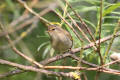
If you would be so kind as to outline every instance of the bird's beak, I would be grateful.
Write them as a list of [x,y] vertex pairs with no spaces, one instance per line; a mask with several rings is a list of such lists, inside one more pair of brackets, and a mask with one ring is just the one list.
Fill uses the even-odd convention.
[[44,31],[48,33],[51,31]]
[[50,31],[44,31],[48,33]]

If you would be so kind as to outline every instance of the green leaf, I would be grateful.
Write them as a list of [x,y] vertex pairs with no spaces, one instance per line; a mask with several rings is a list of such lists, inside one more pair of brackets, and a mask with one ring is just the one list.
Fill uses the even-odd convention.
[[118,3],[117,3],[111,6],[103,12],[103,16],[105,16],[105,15],[110,13],[117,8],[120,7],[120,2]]

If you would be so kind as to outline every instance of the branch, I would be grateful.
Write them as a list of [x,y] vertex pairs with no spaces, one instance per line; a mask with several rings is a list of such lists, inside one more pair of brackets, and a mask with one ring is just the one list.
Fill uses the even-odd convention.
[[[67,52],[63,54],[61,53],[61,54],[51,58],[50,59],[46,59],[46,60],[40,62],[41,64],[45,65],[56,61],[60,59],[63,59],[63,58],[68,57],[72,54],[70,52]],[[100,43],[106,42],[105,41],[110,40],[112,38],[112,35],[108,36],[102,39],[100,39]],[[93,43],[91,43],[85,46],[83,49],[85,50],[92,47],[95,45],[94,41]],[[81,50],[81,48],[72,49],[72,52],[74,54],[78,52]],[[120,36],[120,33],[118,33],[116,34],[116,37]],[[99,40],[96,41],[96,44],[99,44]],[[85,62],[82,60],[83,63]],[[61,55],[62,54],[62,55]]]
[[[68,77],[72,77],[74,76],[69,73],[59,72],[48,71],[43,69],[39,69],[32,66],[26,66],[19,64],[8,61],[0,59],[0,64],[6,64],[7,65],[16,67],[22,69],[26,71],[30,71],[39,72],[49,75],[63,76]],[[88,70],[93,71],[97,71],[95,70],[102,72],[108,73],[111,74],[120,75],[120,71],[117,72],[109,71],[103,69],[103,70],[97,68],[93,68],[79,67],[65,66],[53,66],[49,67],[51,66],[47,67],[48,66],[44,67],[47,68],[47,69],[52,67],[53,69],[53,67],[59,69],[57,68],[62,69],[77,69],[82,70],[86,70],[90,71]]]
[[[15,63],[8,61],[0,59],[0,64],[2,64],[16,67],[20,69],[22,69],[26,71],[30,71],[43,73],[49,75],[63,76],[68,77],[72,77],[70,73],[58,72],[48,71],[43,69],[39,69],[32,66],[27,66]],[[7,77],[4,75],[0,75],[0,78],[3,78],[3,76]],[[23,72],[20,70],[18,70],[18,72]],[[9,75],[13,75],[14,73],[13,74],[9,74]]]
[[[10,35],[7,35],[5,36],[8,41],[10,44],[13,51],[20,56],[32,63],[38,66],[39,68],[43,68],[43,65],[40,64],[36,61],[25,55],[16,48],[9,36]],[[0,22],[1,27],[4,32],[5,28],[4,25]]]
[[[27,24],[28,25],[32,23],[34,21],[40,18],[36,17],[38,16],[34,16],[33,18],[27,20],[25,20],[31,16],[28,15],[24,15],[22,16],[18,19],[12,22],[9,26],[7,30],[8,31],[0,32],[0,37],[3,36],[8,35],[6,34],[10,34],[14,32],[24,28],[24,26],[25,28]],[[47,8],[45,9],[38,14],[40,16],[42,16],[46,14],[50,11],[52,10],[49,8]],[[15,24],[16,26],[17,24],[22,22],[22,21],[24,22],[15,28]]]
[[52,24],[50,22],[40,16],[38,16],[40,15],[35,12],[30,8],[28,6],[25,2],[21,0],[16,0],[23,5],[27,10],[39,18],[41,21],[42,22],[46,25],[48,24]]

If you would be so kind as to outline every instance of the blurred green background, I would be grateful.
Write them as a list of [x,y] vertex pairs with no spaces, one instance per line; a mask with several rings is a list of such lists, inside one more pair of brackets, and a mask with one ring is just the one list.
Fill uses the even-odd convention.
[[[45,59],[56,55],[52,50],[50,44],[49,37],[46,31],[47,29],[45,25],[38,19],[34,19],[33,22],[27,25],[22,25],[25,27],[10,34],[10,38],[11,37],[13,41],[17,40],[16,45],[17,48],[26,55],[34,59],[39,62]],[[0,20],[4,25],[6,29],[6,30],[15,29],[20,26],[34,17],[34,15],[26,11],[24,7],[16,0],[0,0]],[[100,0],[68,0],[76,12],[80,13],[79,14],[91,30],[93,34],[95,34],[96,30],[96,28],[98,25],[100,13]],[[119,20],[120,18],[120,1],[118,0],[106,0],[102,2],[104,2],[103,13],[103,17],[102,32],[101,37],[103,38],[109,35],[113,34],[114,29],[117,25],[118,18]],[[61,7],[65,7],[65,3],[61,0],[23,0],[26,1],[29,6],[32,7],[33,10],[38,13],[41,12],[49,7],[49,8],[53,8],[59,13],[63,15],[64,12],[62,11]],[[30,63],[18,55],[14,53],[10,47],[8,46],[8,42],[4,36],[0,37],[0,59],[3,59],[17,63],[26,65],[30,65]],[[7,77],[0,79],[1,80],[51,80],[59,80],[54,76],[49,76],[41,73],[31,72],[25,72],[19,74],[8,77]],[[99,65],[100,64],[99,55],[94,53],[93,48],[84,51],[83,52],[83,59],[89,62],[94,63]],[[45,19],[51,22],[56,22],[61,23],[60,19],[54,12],[50,11],[43,15]],[[101,73],[99,79],[100,80],[120,80],[120,77],[115,75],[103,73]],[[114,42],[110,51],[110,55],[112,53],[120,53],[120,39],[116,38]],[[65,23],[63,23],[63,28],[67,29],[71,34],[73,36],[74,44],[73,48],[77,48],[81,45],[80,41],[76,38],[75,34],[71,31]],[[16,69],[15,67],[11,67],[6,65],[1,65],[0,63],[0,74],[2,74]],[[82,71],[86,73],[88,80],[94,80],[94,79],[96,75],[96,71]],[[104,53],[109,43],[109,40],[101,45],[101,52],[103,56],[105,54]],[[67,58],[65,65],[76,66],[77,62],[71,59]],[[81,25],[80,21],[79,20],[74,14],[69,7],[67,9],[70,14],[79,25]],[[18,40],[24,31],[25,32],[32,27],[33,25],[33,29],[22,39]],[[120,70],[119,66],[120,65],[117,64],[110,66],[107,67]],[[55,62],[54,65],[61,65],[62,60]],[[84,44],[86,45],[89,43],[81,36],[81,32],[80,34],[81,38],[84,40]],[[23,15],[27,15],[29,17],[24,16],[23,18],[26,18],[21,21],[19,21]],[[71,24],[71,20],[66,16],[65,15],[66,20],[70,22]],[[70,80],[70,78],[63,78],[63,80]],[[107,61],[108,63],[110,60],[108,56]],[[98,35],[94,35],[95,36],[97,40],[98,36]],[[66,70],[64,71],[68,72],[71,70]],[[0,33],[2,33],[2,31],[0,28]],[[53,70],[56,71],[62,71],[60,70]],[[57,6],[53,6],[54,3]],[[18,21],[18,23],[14,21]],[[82,66],[86,66],[88,65],[84,65]],[[76,54],[79,55],[79,54],[80,53]],[[16,23],[18,24],[13,24]]]

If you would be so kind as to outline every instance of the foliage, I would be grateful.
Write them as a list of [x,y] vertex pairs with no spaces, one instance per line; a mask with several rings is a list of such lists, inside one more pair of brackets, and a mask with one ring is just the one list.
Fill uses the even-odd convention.
[[[7,31],[10,31],[10,35],[11,39],[17,44],[15,44],[18,49],[26,55],[35,60],[39,62],[47,58],[57,55],[58,52],[55,52],[51,47],[49,36],[46,31],[47,29],[45,24],[43,23],[38,19],[36,19],[32,21],[34,23],[26,24],[27,22],[25,21],[29,21],[35,16],[25,9],[23,5],[21,5],[18,1],[10,0],[1,0],[0,3],[0,20],[4,25]],[[73,28],[78,32],[80,36],[83,41],[83,45],[82,46],[82,41],[79,40],[75,34],[72,29],[70,29],[68,25],[57,16],[54,12],[50,11],[49,11],[45,14],[42,17],[51,22],[58,22],[58,23],[63,26],[61,27],[69,31],[72,36],[73,40],[74,43],[73,48],[84,47],[84,46],[89,44],[89,43],[77,28],[73,24],[73,22],[67,15],[68,12],[70,15],[77,23],[82,29],[91,41],[93,42],[92,38],[83,26],[78,18],[69,7],[69,6],[65,4],[64,0],[56,0],[59,5],[57,4],[52,0],[29,0],[27,1],[25,0],[30,7],[36,12],[38,13],[43,11],[47,7],[53,8],[55,6],[48,6],[52,3],[54,3],[58,6],[54,9],[65,18],[68,22],[72,24]],[[82,19],[87,25],[91,31],[93,35],[92,35],[97,41],[99,38],[99,29],[98,27],[100,23],[100,0],[68,0],[69,2],[72,6],[75,11],[80,15]],[[111,35],[115,32],[114,31],[118,24],[118,20],[120,19],[120,4],[119,0],[110,0],[112,1],[107,0],[103,0],[102,24],[101,33],[101,38],[105,38],[106,36]],[[10,46],[4,35],[4,36],[0,36],[0,59],[4,59],[10,61],[26,65],[30,65],[32,64],[16,54],[15,53],[10,47]],[[56,76],[48,76],[44,74],[32,72],[27,72],[19,74],[0,79],[1,80],[47,80],[47,79],[51,80],[55,80],[59,79],[54,77]],[[98,53],[94,51],[94,48],[90,48],[76,54],[79,57],[81,52],[82,54],[82,59],[83,59],[89,62],[99,65],[101,65],[100,60]],[[116,37],[114,42],[112,42],[112,46],[106,59],[106,63],[108,63],[111,61],[109,56],[113,53],[120,53],[120,47],[119,42],[120,44],[120,38],[118,37],[117,39]],[[100,73],[99,76],[99,80],[119,80],[119,76],[114,75],[105,73]],[[87,76],[88,80],[94,80],[96,75],[97,71],[88,71],[84,70],[79,72],[81,72],[81,75],[83,71]],[[100,48],[102,57],[104,57],[106,51],[110,44],[110,41],[105,41],[107,42],[102,43]],[[0,74],[16,69],[16,68],[3,65],[0,64]],[[78,62],[67,58],[65,65],[76,66]],[[62,65],[63,60],[59,60],[49,65]],[[111,68],[119,70],[119,65],[115,64],[111,66],[108,66],[108,68]],[[15,29],[20,26],[24,26],[19,29],[15,31],[12,33],[11,31]],[[63,70],[52,70],[58,72]],[[65,78],[62,80],[69,80],[69,78]],[[64,70],[64,72],[67,72],[71,70],[69,70]],[[2,33],[2,29],[0,29],[0,33]],[[83,64],[83,66],[87,67],[88,66]],[[45,4],[44,6],[40,4]],[[27,34],[25,33],[22,32],[27,32]],[[66,7],[66,12],[65,10]],[[25,19],[23,18],[26,17]],[[20,20],[21,17],[21,22]]]

